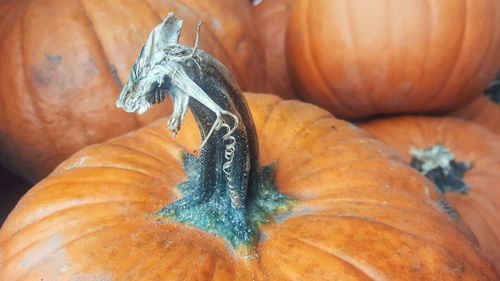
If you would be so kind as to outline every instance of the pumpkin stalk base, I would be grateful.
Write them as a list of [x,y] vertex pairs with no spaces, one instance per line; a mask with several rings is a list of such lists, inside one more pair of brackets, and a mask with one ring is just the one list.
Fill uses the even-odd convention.
[[258,239],[258,226],[271,221],[274,215],[290,209],[292,200],[279,192],[274,181],[274,166],[267,166],[259,170],[255,186],[252,193],[248,194],[244,206],[237,208],[232,207],[231,198],[228,188],[222,184],[214,187],[211,191],[207,192],[200,183],[200,177],[198,172],[200,168],[200,160],[191,155],[185,154],[184,159],[184,168],[188,179],[177,187],[183,197],[160,210],[156,215],[160,218],[192,226],[200,230],[214,234],[224,239],[234,249],[243,248],[251,250],[253,245]]
[[[410,165],[433,182],[436,187],[437,191],[443,195],[445,192],[453,192],[462,194],[466,194],[469,192],[469,188],[463,179],[465,172],[471,168],[471,164],[466,162],[457,162],[455,159],[453,154],[445,147],[438,144],[426,149],[420,150],[413,148],[410,149],[411,160]],[[458,214],[451,208],[443,197],[439,202],[442,209],[452,218],[457,218]]]

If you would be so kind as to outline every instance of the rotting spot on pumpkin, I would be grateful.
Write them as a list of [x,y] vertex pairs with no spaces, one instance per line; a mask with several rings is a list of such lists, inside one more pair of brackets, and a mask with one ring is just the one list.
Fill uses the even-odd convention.
[[117,84],[120,89],[124,87],[123,83],[118,75],[117,69],[116,69],[115,65],[110,65],[110,69],[112,78],[116,84]]
[[212,18],[211,21],[211,25],[214,30],[220,32],[218,31],[222,31],[222,26],[219,20],[215,18]]
[[62,61],[62,57],[61,55],[57,55],[45,54],[45,57],[47,61],[51,63],[58,64]]

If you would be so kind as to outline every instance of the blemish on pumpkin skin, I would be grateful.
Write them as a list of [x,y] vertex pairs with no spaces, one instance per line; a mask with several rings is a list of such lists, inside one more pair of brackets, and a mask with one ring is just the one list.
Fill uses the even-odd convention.
[[63,236],[59,234],[55,234],[35,248],[28,251],[20,261],[19,266],[24,269],[29,270],[37,267],[37,272],[38,278],[42,278],[44,276],[59,276],[61,273],[70,269],[70,259],[64,247],[65,241]]
[[213,30],[218,32],[222,31],[222,26],[219,20],[215,18],[212,18],[211,21],[211,25]]
[[305,207],[299,210],[292,210],[294,211],[284,213],[274,216],[274,221],[279,224],[280,224],[291,218],[293,218],[311,214],[315,214],[318,211],[312,208]]
[[116,67],[114,65],[110,65],[110,67],[111,75],[114,81],[118,86],[120,89],[124,87],[123,83],[118,75],[118,73]]
[[47,61],[51,63],[58,64],[61,62],[63,57],[59,55],[57,55],[45,54],[45,57]]

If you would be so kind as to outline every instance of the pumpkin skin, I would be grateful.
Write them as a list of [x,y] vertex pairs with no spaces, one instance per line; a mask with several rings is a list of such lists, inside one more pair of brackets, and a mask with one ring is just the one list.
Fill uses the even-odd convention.
[[376,280],[384,279],[401,280],[410,276],[419,280],[494,280],[498,278],[491,265],[479,252],[459,223],[452,221],[435,205],[436,194],[427,180],[402,162],[392,150],[350,124],[334,119],[329,113],[314,106],[295,101],[283,101],[274,96],[250,94],[246,97],[256,125],[263,164],[277,162],[276,181],[281,191],[297,200],[293,210],[276,218],[275,222],[262,226],[260,240],[256,246],[256,256],[247,260],[237,256],[216,237],[179,224],[159,223],[149,215],[176,199],[175,186],[184,180],[180,156],[182,151],[192,152],[200,146],[200,136],[192,116],[188,116],[176,140],[172,139],[165,125],[166,120],[161,120],[148,127],[104,143],[85,148],[61,164],[53,173],[38,184],[21,200],[0,231],[0,280],[68,280],[72,278],[114,280]]
[[150,30],[169,12],[174,11],[184,19],[185,32],[180,40],[185,44],[194,45],[197,23],[200,18],[205,21],[200,38],[200,46],[208,51],[225,64],[243,89],[262,90],[265,86],[265,71],[262,65],[264,58],[257,35],[252,32],[253,21],[249,2],[224,0],[211,3],[193,0],[165,1],[148,1],[137,0],[109,1],[43,0],[39,1],[12,1],[1,4],[0,27],[0,141],[0,162],[16,173],[34,182],[44,177],[63,160],[84,146],[102,141],[140,127],[169,113],[168,106],[157,107],[143,116],[139,117],[125,113],[115,108],[114,102],[129,74],[129,70]]
[[493,0],[471,0],[421,1],[417,0],[379,1],[299,0],[296,4],[288,25],[286,52],[292,80],[298,88],[297,92],[306,100],[328,109],[337,117],[357,119],[378,114],[421,112],[447,112],[461,107],[478,95],[493,79],[500,64],[500,2]]
[[474,100],[463,108],[453,112],[453,116],[459,117],[476,123],[489,129],[500,136],[500,121],[500,73],[499,73],[496,80],[485,93]]
[[497,213],[500,208],[500,176],[498,172],[500,168],[500,137],[494,134],[488,130],[473,123],[459,119],[449,118],[414,117],[401,117],[369,122],[360,126],[388,144],[393,148],[409,163],[410,159],[409,150],[412,146],[418,149],[424,149],[437,144],[445,145],[455,156],[456,161],[472,163],[472,168],[465,172],[464,179],[470,190],[468,194],[450,193],[445,193],[445,197],[450,204],[460,215],[476,236],[483,251],[493,262],[498,271],[500,267],[500,218]]
[[285,53],[285,41],[286,29],[289,17],[291,13],[294,0],[265,0],[253,7],[252,10],[256,25],[257,25],[265,54],[265,58],[267,81],[270,87],[270,91],[284,98],[294,98],[295,96],[291,81],[290,81]]

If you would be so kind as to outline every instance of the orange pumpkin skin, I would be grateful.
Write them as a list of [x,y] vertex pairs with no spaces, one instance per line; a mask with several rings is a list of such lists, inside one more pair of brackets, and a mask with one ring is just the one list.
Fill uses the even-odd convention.
[[464,107],[452,113],[453,116],[462,118],[473,122],[477,124],[487,128],[496,134],[500,136],[500,105],[495,103],[487,97],[483,95],[481,95]]
[[259,30],[260,37],[262,42],[265,54],[265,60],[267,80],[270,87],[270,91],[284,98],[294,98],[295,94],[289,76],[285,53],[285,41],[286,27],[291,13],[294,0],[265,0],[252,8],[256,24]]
[[298,89],[297,93],[305,99],[330,110],[335,116],[352,119],[357,119],[377,114],[421,112],[447,112],[460,107],[480,94],[493,79],[500,64],[500,2],[495,0],[469,0],[421,1],[415,0],[379,1],[299,0],[296,4],[288,25],[286,51],[292,78]]
[[500,73],[498,73],[496,79],[485,92],[485,94],[478,97],[464,107],[452,113],[454,116],[469,120],[474,122],[489,129],[495,133],[500,135],[500,114]]
[[410,277],[418,280],[495,280],[498,276],[457,222],[452,221],[434,204],[435,194],[429,181],[401,162],[393,151],[350,124],[335,119],[328,113],[313,106],[295,101],[282,101],[278,97],[265,95],[246,95],[259,137],[262,164],[277,163],[276,180],[280,191],[296,199],[292,212],[278,216],[274,222],[264,225],[253,257],[245,259],[237,256],[216,237],[180,224],[160,223],[150,215],[177,198],[175,186],[184,180],[181,164],[181,151],[191,152],[199,147],[200,137],[192,116],[188,116],[176,140],[171,139],[164,120],[105,143],[85,148],[61,164],[53,173],[38,184],[21,200],[0,231],[0,280],[72,280],[71,278],[107,280],[400,280]]
[[84,146],[103,141],[137,128],[167,114],[168,106],[158,107],[141,117],[125,113],[115,108],[115,101],[135,59],[149,32],[168,12],[174,11],[184,19],[185,31],[181,39],[183,44],[194,45],[197,23],[200,18],[206,22],[201,31],[200,46],[225,64],[243,89],[260,90],[265,87],[265,71],[262,65],[264,58],[257,35],[252,32],[253,21],[249,2],[227,0],[210,2],[197,0],[161,1],[124,0],[120,1],[33,0],[27,1],[11,1],[0,5],[0,52],[0,162],[29,180],[36,181],[44,177],[63,160]]
[[424,149],[440,143],[448,148],[455,156],[456,161],[472,163],[472,168],[465,173],[464,182],[470,187],[470,192],[466,195],[455,193],[445,193],[445,197],[450,204],[461,216],[466,224],[470,226],[484,252],[493,262],[496,267],[500,272],[500,218],[497,213],[500,208],[500,176],[498,172],[500,168],[500,137],[486,129],[471,122],[453,118],[407,117],[373,121],[360,126],[388,144],[393,148],[408,162],[410,159],[409,150],[412,146],[418,149]]

